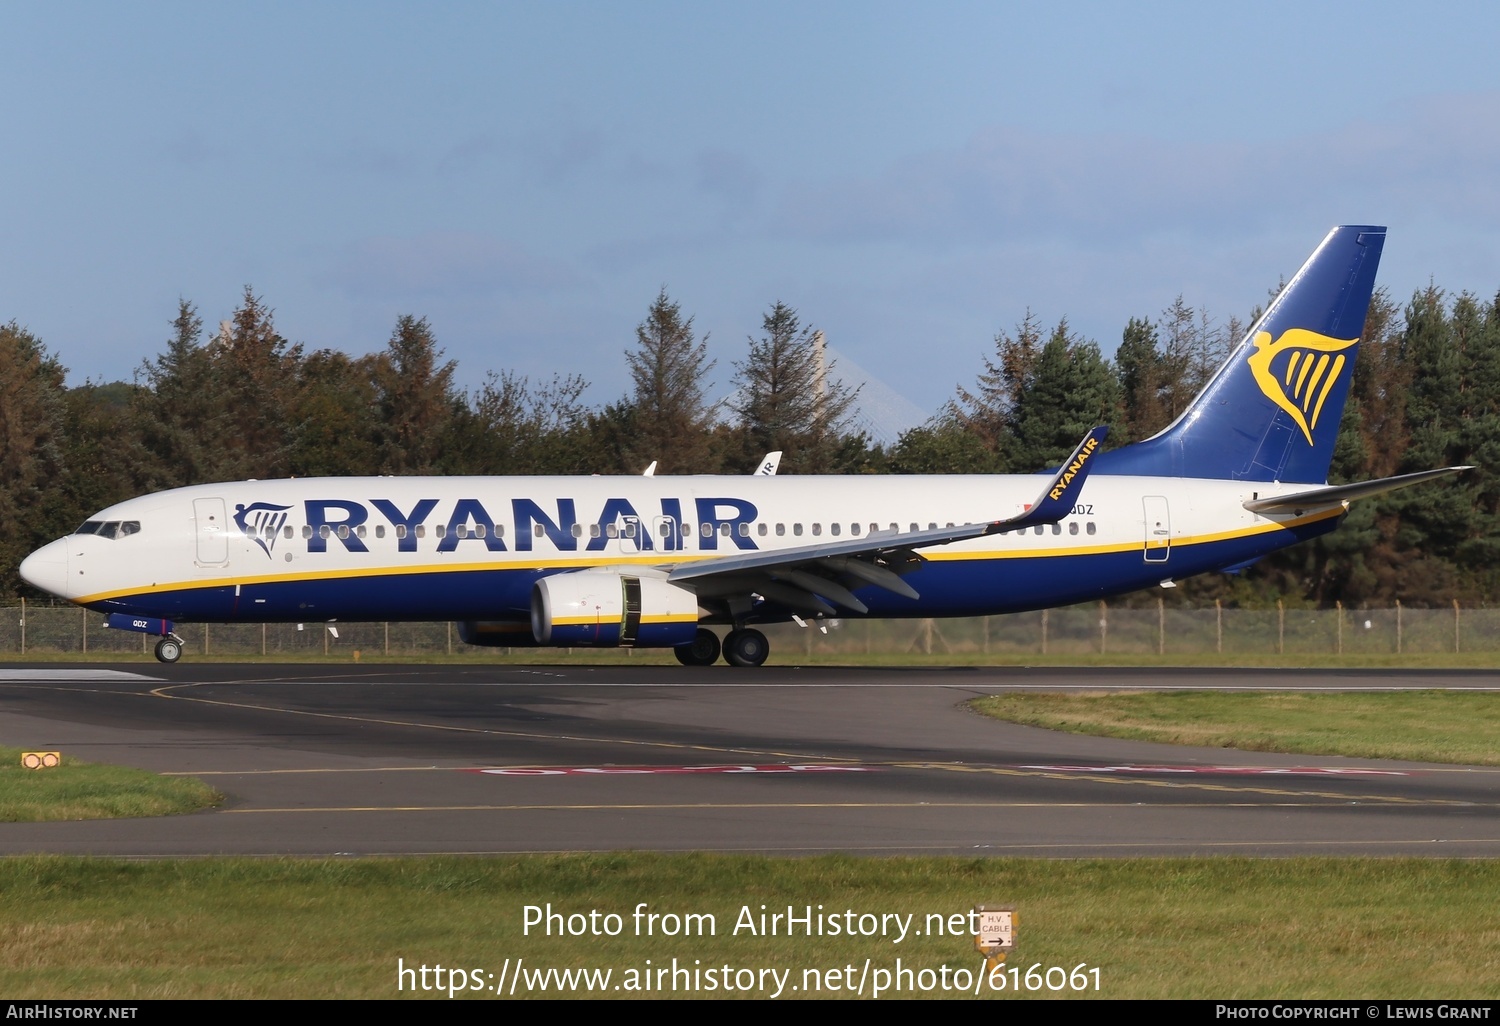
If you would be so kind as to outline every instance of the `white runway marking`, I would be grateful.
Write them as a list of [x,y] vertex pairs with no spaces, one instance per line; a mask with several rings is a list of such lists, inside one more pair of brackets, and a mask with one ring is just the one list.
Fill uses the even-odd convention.
[[0,682],[37,681],[86,681],[119,680],[159,681],[163,679],[131,672],[105,669],[33,669],[0,667]]

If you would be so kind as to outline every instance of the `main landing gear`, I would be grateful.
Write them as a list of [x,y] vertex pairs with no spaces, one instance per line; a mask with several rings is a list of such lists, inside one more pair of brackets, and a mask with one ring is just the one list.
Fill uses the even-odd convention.
[[743,628],[732,630],[725,636],[722,647],[714,631],[699,627],[693,642],[675,648],[674,653],[680,663],[690,666],[708,666],[716,662],[722,652],[725,662],[732,666],[743,667],[758,667],[765,662],[769,654],[769,644],[764,634],[752,628]]
[[721,649],[719,639],[712,630],[700,627],[697,631],[693,642],[674,648],[674,653],[679,662],[688,666],[707,666],[717,662]]

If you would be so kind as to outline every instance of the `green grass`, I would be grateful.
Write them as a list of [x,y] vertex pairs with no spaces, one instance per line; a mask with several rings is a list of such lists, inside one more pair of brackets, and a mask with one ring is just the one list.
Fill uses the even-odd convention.
[[[862,969],[867,957],[875,970],[978,968],[968,937],[766,937],[732,933],[742,909],[823,906],[824,913],[911,913],[919,929],[928,915],[960,914],[979,902],[1012,903],[1019,910],[1018,947],[1008,964],[1100,968],[1100,996],[1116,998],[1500,998],[1500,931],[1493,910],[1500,901],[1500,863],[1420,860],[1245,859],[1072,861],[922,858],[789,860],[746,856],[621,854],[481,859],[135,862],[29,857],[0,861],[0,991],[12,998],[448,998],[446,991],[398,990],[397,963],[499,974],[507,959],[524,958],[530,968],[609,968],[617,984],[628,970],[671,965],[789,970],[800,988],[803,970]],[[619,937],[565,937],[523,932],[524,908],[549,904],[561,914],[618,913],[625,929]],[[630,915],[640,901],[659,913],[712,913],[718,930],[707,937],[636,936]],[[674,996],[727,996],[722,991]]]
[[164,777],[144,770],[80,762],[63,753],[61,764],[54,768],[31,770],[23,768],[19,760],[23,749],[0,747],[0,822],[27,822],[158,816],[190,812],[216,804],[223,797],[197,779]]
[[1500,765],[1500,697],[1492,693],[1464,691],[1420,691],[1385,693],[1244,693],[1194,691],[1079,694],[1012,694],[976,699],[972,704],[978,711],[1001,720],[1075,733],[1178,744],[1273,752],[1330,755],[1478,765]]

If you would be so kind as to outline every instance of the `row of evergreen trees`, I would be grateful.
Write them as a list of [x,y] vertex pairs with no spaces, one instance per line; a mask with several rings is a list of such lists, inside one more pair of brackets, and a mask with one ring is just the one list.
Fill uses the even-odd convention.
[[[536,383],[507,371],[493,372],[474,394],[463,394],[426,320],[401,316],[383,351],[360,357],[291,344],[275,330],[271,310],[248,287],[233,317],[207,338],[195,306],[182,302],[164,352],[143,364],[135,382],[64,386],[64,369],[41,341],[12,321],[0,333],[0,594],[21,591],[15,568],[23,554],[66,532],[97,509],[134,495],[192,483],[286,476],[394,474],[636,474],[656,460],[659,473],[749,473],[767,450],[785,450],[781,473],[1028,473],[1057,463],[1094,424],[1112,424],[1111,446],[1150,436],[1180,414],[1244,331],[1241,321],[1218,324],[1180,299],[1157,319],[1131,319],[1113,361],[1062,321],[1048,333],[1030,312],[1012,333],[998,335],[976,378],[931,419],[886,449],[849,426],[859,398],[821,364],[812,330],[784,303],[772,306],[732,374],[732,397],[717,405],[709,400],[707,344],[663,289],[625,352],[631,391],[601,408],[583,402],[588,381],[571,373]],[[1464,479],[1359,503],[1338,533],[1266,560],[1243,579],[1207,578],[1186,585],[1189,595],[1254,605],[1282,598],[1351,605],[1489,600],[1500,588],[1500,481],[1483,468],[1500,467],[1500,305],[1429,287],[1401,310],[1381,291],[1373,303],[1330,479],[1340,482],[1466,462],[1482,468]]]

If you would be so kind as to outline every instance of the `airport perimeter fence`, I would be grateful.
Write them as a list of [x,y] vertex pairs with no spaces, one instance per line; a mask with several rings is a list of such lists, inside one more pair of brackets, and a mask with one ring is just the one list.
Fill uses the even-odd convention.
[[[1273,608],[1260,610],[1172,607],[1162,600],[1154,607],[1113,608],[1102,602],[1017,614],[934,620],[831,620],[764,627],[775,652],[786,658],[800,652],[808,656],[845,657],[921,654],[940,656],[1223,654],[1238,655],[1500,653],[1500,609],[1462,608],[1456,601],[1448,608],[1331,609]],[[320,623],[294,624],[185,624],[176,628],[187,654],[263,656],[293,659],[311,656],[372,659],[484,652],[463,644],[454,622]],[[58,654],[97,655],[151,653],[155,637],[104,628],[101,615],[77,608],[33,604],[0,608],[0,653],[41,656]]]

